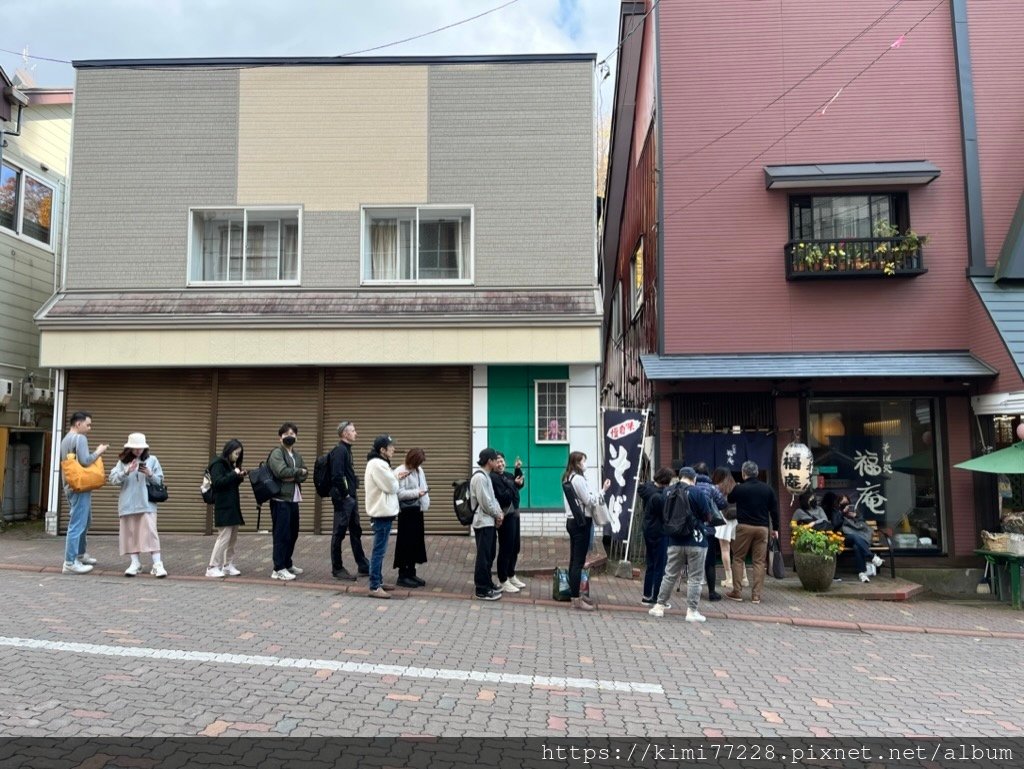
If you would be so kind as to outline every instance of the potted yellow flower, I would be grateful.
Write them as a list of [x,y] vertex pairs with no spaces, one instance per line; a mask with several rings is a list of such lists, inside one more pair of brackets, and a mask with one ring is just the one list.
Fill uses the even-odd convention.
[[791,543],[794,553],[794,567],[804,589],[813,592],[825,592],[831,587],[835,573],[837,556],[844,546],[844,537],[840,533],[815,529],[813,524],[800,525],[791,520]]

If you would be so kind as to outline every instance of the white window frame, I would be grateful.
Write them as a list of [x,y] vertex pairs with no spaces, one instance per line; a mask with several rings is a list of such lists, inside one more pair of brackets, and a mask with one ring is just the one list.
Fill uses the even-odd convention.
[[[24,165],[7,157],[3,157],[2,164],[14,169],[18,176],[16,188],[16,204],[14,213],[15,225],[14,230],[0,224],[0,232],[5,232],[39,248],[55,253],[58,230],[56,223],[60,200],[58,187],[53,183],[26,169]],[[24,189],[26,176],[49,189],[52,194],[50,233],[50,243],[42,241],[24,233]]]
[[[629,267],[630,291],[630,319],[634,321],[639,314],[644,304],[645,282],[644,240],[642,236],[638,241],[631,255]],[[637,285],[637,270],[639,266],[639,285]]]
[[[297,286],[301,284],[302,270],[303,222],[303,209],[301,205],[290,204],[286,205],[261,205],[249,206],[227,205],[222,206],[212,205],[189,207],[187,221],[187,236],[188,250],[186,280],[186,285],[190,287],[231,286]],[[245,272],[248,231],[248,213],[261,211],[284,212],[296,212],[298,230],[297,235],[296,274],[295,279],[246,280]],[[243,238],[241,253],[243,258],[242,269],[242,278],[238,280],[205,280],[192,278],[193,261],[196,256],[193,251],[194,214],[209,211],[242,211],[242,228]],[[280,239],[277,258],[280,264]]]
[[[533,439],[535,443],[547,445],[569,444],[569,427],[568,423],[569,413],[569,380],[559,379],[545,379],[543,380],[534,380],[534,392],[535,396],[534,411]],[[563,385],[565,395],[565,413],[562,421],[565,437],[556,440],[542,439],[540,435],[546,433],[547,427],[547,418],[542,428],[540,420],[540,385],[549,385],[551,384]]]
[[[470,204],[382,204],[362,205],[360,209],[360,285],[414,286],[431,285],[473,285],[475,272],[475,207]],[[369,266],[367,220],[367,213],[377,210],[393,210],[396,209],[408,209],[414,211],[413,232],[413,242],[412,246],[418,270],[419,250],[419,211],[442,210],[465,210],[469,212],[469,254],[465,261],[467,265],[467,277],[451,279],[421,279],[417,278],[388,280],[369,278]]]

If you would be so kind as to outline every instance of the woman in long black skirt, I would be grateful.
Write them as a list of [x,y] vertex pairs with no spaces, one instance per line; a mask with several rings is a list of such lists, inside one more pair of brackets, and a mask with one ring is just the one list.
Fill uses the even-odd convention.
[[401,477],[401,471],[405,470],[409,473],[399,481],[398,497],[399,501],[398,528],[393,565],[399,572],[397,585],[409,588],[423,587],[427,583],[416,575],[416,565],[426,563],[427,559],[425,544],[424,514],[429,508],[430,502],[427,483],[422,467],[425,460],[425,452],[420,448],[412,448],[407,453],[404,463],[396,472],[396,476]]

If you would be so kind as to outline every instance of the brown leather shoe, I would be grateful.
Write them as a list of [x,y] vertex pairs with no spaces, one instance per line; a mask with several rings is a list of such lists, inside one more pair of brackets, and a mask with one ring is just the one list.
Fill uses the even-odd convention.
[[571,598],[571,606],[575,609],[586,611],[592,611],[597,610],[595,606],[582,600],[581,598]]
[[725,593],[724,597],[731,600],[738,602],[742,602],[743,599],[741,593],[738,591],[734,590],[729,592]]

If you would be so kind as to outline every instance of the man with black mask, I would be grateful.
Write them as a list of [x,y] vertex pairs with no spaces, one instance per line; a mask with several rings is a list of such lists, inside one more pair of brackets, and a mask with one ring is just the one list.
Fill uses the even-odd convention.
[[302,499],[300,485],[309,474],[302,457],[293,447],[297,438],[298,426],[291,422],[285,422],[278,430],[280,445],[272,450],[268,458],[268,465],[271,472],[280,483],[282,490],[270,500],[272,523],[273,553],[273,568],[271,579],[291,581],[304,570],[293,565],[292,558],[299,531],[299,503]]

